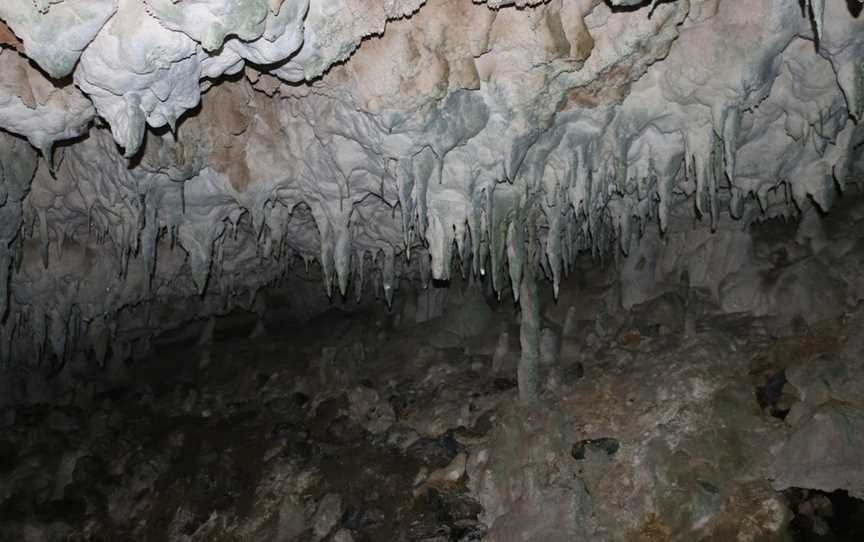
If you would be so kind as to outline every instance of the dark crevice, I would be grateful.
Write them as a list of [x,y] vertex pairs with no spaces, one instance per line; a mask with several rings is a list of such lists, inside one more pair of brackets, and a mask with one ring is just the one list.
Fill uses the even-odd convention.
[[864,540],[864,500],[853,498],[845,489],[828,492],[804,488],[791,488],[783,492],[790,509],[794,515],[789,527],[794,542],[848,542]]
[[651,0],[644,0],[640,2],[637,2],[631,5],[614,5],[611,1],[607,0],[607,4],[612,12],[617,13],[625,13],[637,11],[651,5]]
[[784,369],[767,377],[765,384],[756,388],[756,395],[757,401],[762,411],[767,413],[776,418],[783,420],[788,415],[789,409],[787,405],[781,401],[784,387],[787,381]]

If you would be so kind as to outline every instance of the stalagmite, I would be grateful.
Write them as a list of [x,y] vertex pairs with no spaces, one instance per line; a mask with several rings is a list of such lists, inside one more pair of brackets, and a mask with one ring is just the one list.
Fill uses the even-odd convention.
[[507,358],[510,353],[509,343],[510,339],[508,331],[502,331],[498,337],[492,360],[492,373],[501,373]]
[[564,323],[562,329],[562,337],[575,337],[578,332],[578,327],[576,307],[574,306],[568,307]]
[[396,282],[395,257],[395,250],[389,247],[383,251],[384,256],[381,270],[382,284],[385,300],[388,306],[391,307],[393,302],[393,297],[395,293]]
[[685,339],[690,339],[694,337],[696,333],[696,315],[694,310],[692,286],[689,272],[685,270],[681,275],[679,285],[679,290],[684,304],[683,319],[683,335]]
[[540,310],[540,299],[537,268],[538,254],[535,225],[530,218],[527,225],[528,233],[527,243],[519,248],[525,255],[525,263],[521,276],[519,303],[521,316],[520,323],[520,337],[521,353],[518,367],[517,376],[520,400],[527,403],[536,401],[539,393],[538,386],[539,382],[538,367],[540,359],[540,337],[541,333]]
[[541,331],[539,348],[541,364],[545,366],[551,366],[556,364],[559,360],[560,348],[561,344],[559,335],[551,328],[545,327]]

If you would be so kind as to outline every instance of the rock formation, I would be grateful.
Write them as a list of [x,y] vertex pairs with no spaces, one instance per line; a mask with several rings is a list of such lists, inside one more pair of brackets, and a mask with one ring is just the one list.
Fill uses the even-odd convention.
[[[518,301],[524,277],[547,277],[557,292],[580,250],[622,259],[622,304],[631,305],[662,289],[686,267],[695,286],[707,286],[721,297],[721,281],[746,267],[748,241],[737,234],[758,219],[829,210],[837,194],[861,179],[864,110],[864,23],[860,3],[817,0],[537,1],[397,0],[377,3],[352,0],[9,0],[0,5],[0,177],[3,189],[0,253],[1,356],[5,363],[63,363],[76,350],[123,357],[153,335],[195,317],[251,306],[259,290],[276,282],[299,261],[317,267],[328,296],[381,295],[389,305],[401,279],[448,280],[454,272],[489,280],[496,291]],[[703,246],[723,254],[723,263],[690,257]]]

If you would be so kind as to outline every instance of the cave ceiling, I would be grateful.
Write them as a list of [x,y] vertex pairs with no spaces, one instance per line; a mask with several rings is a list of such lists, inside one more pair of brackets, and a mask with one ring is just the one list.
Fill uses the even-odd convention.
[[[369,291],[391,302],[400,277],[447,280],[453,272],[488,277],[496,291],[517,296],[529,241],[543,254],[537,262],[556,290],[579,251],[627,253],[646,228],[684,228],[680,208],[712,227],[730,219],[744,225],[767,215],[794,215],[810,204],[826,210],[861,169],[861,117],[864,112],[864,20],[861,0],[680,0],[674,1],[516,0],[5,0],[0,5],[0,272],[3,357],[63,355],[71,343],[101,345],[116,331],[118,310],[197,298],[196,312],[249,303],[257,290],[275,282],[300,261],[319,267],[324,290],[331,296],[360,296]],[[138,327],[159,329],[146,318]]]

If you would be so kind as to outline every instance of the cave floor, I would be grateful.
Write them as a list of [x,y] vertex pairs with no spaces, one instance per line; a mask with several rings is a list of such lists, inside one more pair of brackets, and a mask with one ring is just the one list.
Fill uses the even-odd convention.
[[791,430],[786,418],[794,404],[784,380],[790,367],[841,352],[861,314],[808,327],[800,324],[778,331],[755,317],[722,314],[705,301],[689,332],[680,303],[668,295],[610,318],[602,328],[588,325],[561,341],[560,358],[541,366],[542,395],[537,405],[518,404],[513,351],[493,372],[493,354],[501,328],[518,338],[517,320],[511,308],[497,308],[486,331],[456,345],[430,336],[432,325],[396,326],[378,313],[330,311],[302,326],[277,328],[271,324],[264,336],[248,339],[245,323],[229,323],[214,344],[202,346],[188,340],[157,343],[152,356],[129,367],[125,382],[73,397],[64,405],[36,404],[2,410],[0,442],[0,540],[211,540],[454,541],[493,540],[862,540],[858,500],[842,515],[816,491],[779,492],[772,484],[776,458]]

